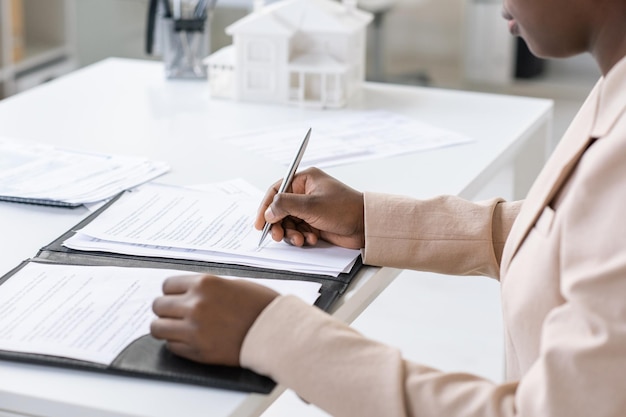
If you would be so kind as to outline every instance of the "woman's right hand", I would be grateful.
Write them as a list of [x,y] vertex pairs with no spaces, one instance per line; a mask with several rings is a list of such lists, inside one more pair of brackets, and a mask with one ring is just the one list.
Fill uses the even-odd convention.
[[348,248],[359,249],[364,247],[364,205],[363,194],[345,185],[317,168],[309,168],[296,175],[286,193],[278,194],[281,181],[277,181],[267,192],[259,208],[255,224],[258,230],[262,229],[266,221],[272,224],[270,231],[273,240],[277,241],[284,240],[294,246],[315,245],[320,238],[336,245]]

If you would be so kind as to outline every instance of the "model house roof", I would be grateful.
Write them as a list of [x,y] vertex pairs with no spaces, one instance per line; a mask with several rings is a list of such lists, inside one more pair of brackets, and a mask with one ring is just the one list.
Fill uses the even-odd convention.
[[289,36],[298,31],[309,32],[351,33],[363,29],[373,19],[371,14],[354,8],[350,8],[340,2],[332,0],[284,0],[264,7],[260,10],[254,12],[226,28],[226,32],[230,35],[239,34],[254,34],[259,33]]

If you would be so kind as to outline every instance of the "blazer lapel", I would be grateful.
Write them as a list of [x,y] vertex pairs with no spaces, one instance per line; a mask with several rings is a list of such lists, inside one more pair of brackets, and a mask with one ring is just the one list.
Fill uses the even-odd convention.
[[622,58],[609,72],[605,77],[600,79],[592,91],[530,190],[522,208],[511,230],[504,249],[501,265],[501,278],[505,274],[512,260],[531,228],[535,223],[541,212],[561,188],[593,139],[599,139],[607,136],[614,125],[624,112],[626,108],[623,92],[626,91],[626,58]]
[[557,147],[552,154],[531,188],[515,221],[505,244],[501,265],[501,277],[505,274],[511,261],[524,239],[542,211],[558,191],[571,172],[586,149],[591,139],[590,133],[593,124],[598,94],[598,86],[596,86],[584,104]]

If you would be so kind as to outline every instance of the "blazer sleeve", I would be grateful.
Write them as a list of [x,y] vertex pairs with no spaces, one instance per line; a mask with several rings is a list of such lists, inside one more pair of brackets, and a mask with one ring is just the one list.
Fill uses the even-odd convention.
[[371,265],[410,269],[457,275],[482,275],[498,278],[503,247],[512,225],[521,207],[522,202],[504,202],[500,198],[481,202],[471,202],[455,196],[443,196],[427,200],[417,200],[405,197],[373,193],[366,193],[364,198],[365,202],[365,247],[363,251],[364,262]]
[[243,366],[269,376],[280,384],[293,390],[303,399],[318,406],[335,417],[439,417],[444,416],[499,417],[514,416],[516,383],[499,385],[478,377],[460,373],[446,373],[404,360],[399,350],[364,337],[352,328],[293,296],[281,296],[274,300],[261,314],[248,333],[244,341],[240,359]]
[[[460,415],[478,417],[502,417],[515,415],[516,383],[497,384],[481,378],[461,373],[445,373],[404,359],[398,349],[366,338],[347,325],[292,296],[282,296],[274,300],[259,316],[245,338],[240,357],[242,366],[269,376],[282,385],[291,388],[305,400],[315,404],[335,417],[436,416]],[[448,273],[498,275],[500,251],[521,203],[508,203],[498,200],[475,203],[451,196],[422,201],[378,194],[367,194],[365,198],[366,236],[365,258],[368,263],[406,268],[416,268]]]

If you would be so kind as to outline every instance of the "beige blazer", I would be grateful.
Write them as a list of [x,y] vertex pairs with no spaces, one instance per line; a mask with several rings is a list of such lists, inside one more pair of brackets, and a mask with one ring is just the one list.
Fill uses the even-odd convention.
[[397,349],[368,340],[355,331],[293,297],[280,297],[264,310],[246,337],[241,355],[243,365],[268,375],[337,417],[439,416],[626,417],[626,144],[626,62],[625,58],[595,87],[531,189],[524,203],[508,203],[496,200],[476,204],[447,196],[425,201],[377,194],[365,194],[366,244],[363,252],[365,263],[457,274],[483,274],[500,279],[506,339],[507,383],[499,384],[470,375],[446,373],[404,360]]

